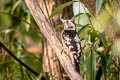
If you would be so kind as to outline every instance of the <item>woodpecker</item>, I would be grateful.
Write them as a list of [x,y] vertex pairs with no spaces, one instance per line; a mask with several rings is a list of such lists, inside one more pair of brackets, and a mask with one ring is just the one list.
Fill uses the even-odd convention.
[[81,45],[79,36],[77,32],[76,31],[76,26],[71,20],[67,20],[61,19],[62,23],[63,21],[64,27],[64,28],[61,34],[62,42],[62,44],[66,45],[66,46],[71,52],[72,53],[68,55],[72,55],[72,56],[73,59],[71,59],[75,61],[72,61],[74,65],[76,71],[79,72],[80,72],[80,58],[82,49],[81,51]]

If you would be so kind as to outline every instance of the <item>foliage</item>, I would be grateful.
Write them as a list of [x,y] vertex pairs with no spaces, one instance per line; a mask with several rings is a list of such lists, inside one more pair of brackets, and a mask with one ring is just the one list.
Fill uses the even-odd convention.
[[63,10],[62,9],[72,4],[73,2],[74,1],[70,1],[61,5],[52,12],[52,14],[48,17],[50,18],[54,16],[59,13],[61,13],[59,12]]
[[[27,45],[33,45],[37,46],[41,45],[42,38],[41,37],[39,33],[37,33],[39,28],[38,27],[26,6],[24,1],[22,0],[16,0],[18,1],[13,0],[9,0],[3,1],[5,0],[0,0],[0,41],[4,43],[7,48],[14,53],[15,56],[21,60],[28,66],[38,73],[42,73],[40,75],[41,77],[44,73],[42,69],[42,55],[37,54],[29,52],[28,50],[29,46]],[[30,72],[30,71],[25,68],[14,59],[7,54],[1,47],[0,50],[0,80],[30,80],[28,79],[32,80],[36,79],[36,76]],[[30,41],[30,43],[27,42]],[[29,40],[26,40],[27,39]]]
[[[42,69],[42,55],[39,55],[35,53],[32,53],[28,51],[29,45],[33,45],[38,46],[38,43],[41,47],[42,41],[42,37],[39,33],[39,29],[32,16],[26,6],[24,1],[22,0],[0,0],[0,41],[1,41],[6,45],[9,50],[13,52],[15,56],[21,60],[31,68],[38,73],[40,73],[41,74],[37,77],[25,68],[15,60],[11,57],[1,48],[0,49],[0,80],[6,79],[9,80],[40,80],[44,74],[46,75],[48,80],[49,80],[50,77],[49,77],[48,73],[44,73]],[[73,16],[73,19],[77,26],[77,31],[81,39],[82,47],[81,66],[80,66],[82,77],[83,75],[84,80],[111,80],[109,79],[119,80],[120,72],[120,62],[117,66],[115,59],[117,58],[112,50],[113,43],[112,42],[110,38],[105,34],[104,30],[105,26],[114,15],[113,13],[114,7],[113,2],[106,2],[103,0],[96,0],[96,14],[100,14],[99,13],[104,3],[105,8],[109,8],[108,10],[104,10],[101,14],[102,15],[98,15],[98,18],[94,18],[86,9],[83,5],[82,9],[84,10],[84,13],[80,13],[76,12],[79,14]],[[51,18],[62,11],[62,9],[72,4],[73,4],[74,7],[74,3],[75,2],[71,1],[61,5],[57,8],[53,12],[50,17]],[[59,25],[58,24],[57,29],[62,26],[63,28],[63,25]],[[25,39],[30,39],[30,43],[29,44],[27,40]],[[76,6],[77,9],[80,6]]]

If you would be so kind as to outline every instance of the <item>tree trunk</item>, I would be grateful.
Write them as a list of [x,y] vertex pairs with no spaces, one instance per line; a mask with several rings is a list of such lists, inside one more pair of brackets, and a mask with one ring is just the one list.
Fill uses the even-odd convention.
[[[53,80],[58,80],[62,79],[64,75],[63,76],[63,71],[61,74],[62,68],[63,67],[61,67],[59,62],[55,54],[55,52],[47,40],[44,38],[43,41],[43,47],[44,45],[43,54],[43,68],[44,72],[49,72],[50,76],[50,79]],[[58,7],[60,4],[70,1],[71,0],[38,0],[39,3],[43,11],[47,18],[51,13],[52,13],[54,9]],[[65,8],[61,13],[55,16],[51,19],[52,25],[54,27],[59,24],[61,24],[60,17],[61,14],[62,16],[62,17],[66,19],[70,19],[73,15],[72,10],[72,6],[68,6],[70,7]],[[60,36],[61,30],[57,31],[57,33],[60,40]]]

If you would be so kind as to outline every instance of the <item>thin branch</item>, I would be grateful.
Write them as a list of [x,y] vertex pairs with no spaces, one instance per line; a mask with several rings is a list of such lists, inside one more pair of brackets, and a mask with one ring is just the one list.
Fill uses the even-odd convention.
[[[33,24],[30,23],[19,17],[13,14],[5,13],[7,12],[0,11],[1,15],[2,14],[8,15],[14,17],[23,22],[31,26],[33,30],[35,28]],[[45,36],[39,31],[37,29],[36,32],[37,32],[43,37]]]
[[37,76],[39,76],[39,73],[35,72],[34,70],[29,67],[19,59],[9,50],[7,48],[2,42],[0,42],[0,46],[6,51],[7,51],[8,54],[12,57],[19,63],[32,73]]
[[[32,73],[36,76],[39,76],[39,73],[36,72],[24,63],[19,59],[9,50],[7,48],[2,42],[0,42],[0,46],[6,51],[7,51],[8,54],[12,57],[19,63]],[[41,79],[44,80],[46,80],[45,76],[43,75]]]
[[5,14],[16,18],[20,20],[21,21],[25,22],[27,24],[32,25],[32,24],[18,17],[13,14],[11,14],[4,12],[0,11],[1,14]]
[[[71,54],[70,53],[69,49],[64,50],[63,47],[58,38],[55,31],[53,30],[51,25],[50,24],[49,20],[48,20],[40,7],[40,6],[37,1],[38,0],[25,0],[26,3],[36,22],[40,28],[42,33],[43,33],[45,37],[49,42],[51,46],[52,46],[56,53],[55,53],[60,62],[68,75],[69,76],[71,80],[83,80],[80,74],[77,72],[76,71],[73,65],[72,66],[72,62],[70,58],[67,54]],[[63,53],[62,51],[63,49]]]

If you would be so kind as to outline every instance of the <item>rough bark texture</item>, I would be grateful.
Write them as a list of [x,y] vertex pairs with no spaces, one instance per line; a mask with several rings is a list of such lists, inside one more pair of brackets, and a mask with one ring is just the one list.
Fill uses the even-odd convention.
[[64,50],[62,45],[56,35],[56,32],[54,31],[50,22],[47,18],[43,12],[41,8],[36,0],[25,0],[25,1],[27,5],[35,20],[39,26],[41,30],[41,31],[44,35],[45,37],[49,42],[49,43],[52,47],[56,53],[55,53],[60,62],[68,75],[69,76],[71,80],[82,80],[82,78],[75,70],[72,64],[71,65],[71,61],[68,55],[65,54],[71,51],[67,50],[69,49]]
[[44,48],[43,61],[43,68],[44,72],[49,72],[50,78],[50,80],[60,80],[62,78],[62,74],[60,70],[61,67],[57,58],[55,54],[55,52],[47,40],[45,38],[43,45],[44,43]]
[[[44,72],[49,72],[51,77],[51,80],[61,80],[59,79],[63,78],[63,73],[64,75],[63,71],[61,74],[61,66],[55,54],[55,52],[51,46],[50,45],[48,41],[49,40],[44,40],[43,45],[44,43],[43,62],[43,68]],[[41,8],[48,19],[48,16],[52,13],[54,9],[58,7],[59,5],[68,1],[71,1],[69,0],[38,0],[39,3]],[[68,6],[70,7],[67,7],[59,14],[53,17],[51,21],[52,23],[52,27],[54,27],[59,24],[61,24],[61,22],[59,18],[60,18],[60,14],[61,15],[66,19],[67,18],[71,18],[73,16],[72,7],[73,6]],[[57,34],[62,31],[59,31],[61,30],[57,31]],[[58,37],[62,36],[60,34],[59,33]],[[63,14],[65,15],[62,15]]]

